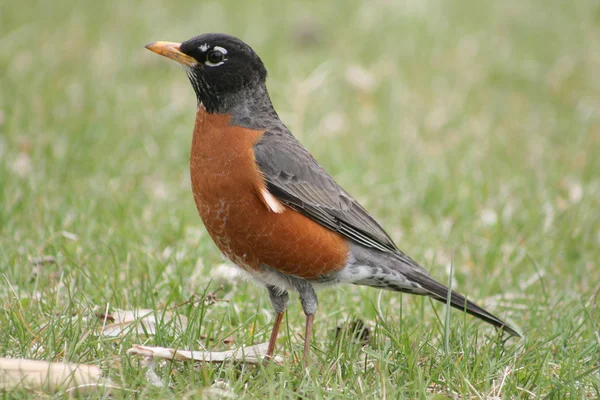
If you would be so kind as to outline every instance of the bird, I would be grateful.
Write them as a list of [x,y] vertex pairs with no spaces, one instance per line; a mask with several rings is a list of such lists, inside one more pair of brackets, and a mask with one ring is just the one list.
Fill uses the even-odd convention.
[[356,200],[334,180],[283,123],[274,108],[266,85],[267,69],[257,54],[248,44],[233,36],[221,33],[205,33],[180,43],[157,41],[144,46],[150,51],[178,62],[184,69],[196,95],[197,105],[190,155],[190,173],[192,190],[197,210],[209,235],[223,254],[254,279],[266,287],[273,308],[276,314],[265,358],[269,361],[273,356],[280,326],[289,300],[289,291],[297,291],[305,316],[303,359],[305,364],[309,365],[313,325],[318,303],[315,288],[345,283],[431,297],[474,316],[513,336],[521,336],[513,327],[463,296],[433,279],[426,269],[400,250],[378,221]]

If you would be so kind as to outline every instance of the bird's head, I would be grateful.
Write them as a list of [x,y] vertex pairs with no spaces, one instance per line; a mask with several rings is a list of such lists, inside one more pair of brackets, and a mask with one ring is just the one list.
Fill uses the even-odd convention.
[[219,112],[221,108],[232,106],[236,100],[236,96],[240,96],[242,91],[265,85],[267,72],[262,62],[255,52],[244,42],[232,36],[224,34],[209,33],[197,36],[182,43],[164,42],[155,42],[147,45],[146,48],[156,53],[174,60],[182,65],[187,74],[196,94],[199,103],[203,104],[209,112]]

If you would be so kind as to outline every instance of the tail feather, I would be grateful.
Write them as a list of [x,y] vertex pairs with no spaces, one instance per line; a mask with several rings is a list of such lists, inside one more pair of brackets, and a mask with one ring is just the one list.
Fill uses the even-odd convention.
[[[448,303],[448,288],[430,277],[427,271],[408,256],[399,251],[393,253],[379,252],[356,244],[351,247],[352,258],[348,266],[337,275],[339,280],[359,285],[364,285],[389,290],[420,295],[427,295],[440,302]],[[468,313],[503,330],[513,336],[522,337],[519,333],[508,324],[453,290],[450,294],[450,306]]]
[[[455,308],[474,316],[508,333],[512,336],[521,337],[521,334],[519,333],[505,322],[495,316],[476,304],[468,300],[459,293],[452,291],[450,297],[450,305]],[[425,289],[432,298],[443,303],[447,303],[448,299],[448,288],[426,275],[418,272],[418,276],[411,276],[410,279],[419,284],[424,289]]]

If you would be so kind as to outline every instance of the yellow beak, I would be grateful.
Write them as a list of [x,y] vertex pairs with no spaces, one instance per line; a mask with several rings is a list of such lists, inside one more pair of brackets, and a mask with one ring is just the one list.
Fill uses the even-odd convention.
[[176,61],[187,66],[193,66],[199,63],[193,58],[185,54],[180,51],[180,43],[169,42],[165,42],[157,41],[144,46],[148,49],[156,53]]

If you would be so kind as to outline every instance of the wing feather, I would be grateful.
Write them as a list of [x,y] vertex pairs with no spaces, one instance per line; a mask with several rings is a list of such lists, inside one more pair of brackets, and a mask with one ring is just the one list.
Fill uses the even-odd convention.
[[389,252],[398,252],[398,249],[389,236],[377,221],[355,200],[342,188],[334,180],[318,163],[302,145],[287,129],[274,129],[264,133],[254,147],[255,156],[258,165],[265,177],[268,190],[283,203],[314,220],[324,226],[343,235],[349,239],[367,247]]

